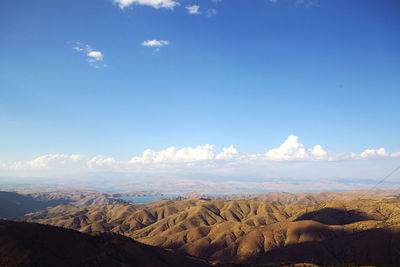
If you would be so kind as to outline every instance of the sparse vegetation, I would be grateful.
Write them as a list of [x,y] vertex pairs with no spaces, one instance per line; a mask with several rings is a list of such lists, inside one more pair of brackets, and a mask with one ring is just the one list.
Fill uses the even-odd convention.
[[120,203],[111,205],[80,208],[62,205],[37,213],[25,216],[24,220],[65,227],[88,233],[99,231],[108,231],[127,236],[140,242],[186,254],[212,262],[221,264],[232,263],[258,264],[280,262],[309,262],[317,264],[334,264],[354,262],[365,263],[400,263],[400,254],[395,251],[395,244],[400,245],[399,233],[400,219],[400,203],[398,199],[365,200],[354,200],[350,201],[338,200],[316,205],[303,205],[295,204],[287,205],[273,204],[265,201],[245,200],[222,201],[216,200],[196,200],[191,199],[180,201],[165,200],[144,205]]

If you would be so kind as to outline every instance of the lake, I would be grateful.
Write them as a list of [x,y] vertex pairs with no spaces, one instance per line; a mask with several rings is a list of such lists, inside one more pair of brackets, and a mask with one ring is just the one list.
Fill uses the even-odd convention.
[[145,204],[156,201],[165,199],[166,198],[175,197],[181,194],[182,193],[163,193],[162,195],[158,195],[142,196],[136,196],[120,197],[120,199],[121,199],[133,202],[134,203],[141,204]]

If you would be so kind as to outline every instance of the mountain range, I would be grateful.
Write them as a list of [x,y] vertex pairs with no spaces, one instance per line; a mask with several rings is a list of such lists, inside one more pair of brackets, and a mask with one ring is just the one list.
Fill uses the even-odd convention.
[[124,203],[115,203],[111,205],[79,207],[69,204],[64,204],[24,216],[21,220],[73,229],[86,233],[101,232],[110,232],[126,236],[144,244],[167,249],[201,259],[213,264],[274,264],[304,262],[326,265],[355,263],[360,264],[391,264],[400,265],[400,237],[400,198],[392,198],[351,200],[334,200],[313,205],[305,204],[292,204],[284,205],[264,201],[248,200],[235,200],[229,201],[196,199],[174,200],[165,200],[143,205]]

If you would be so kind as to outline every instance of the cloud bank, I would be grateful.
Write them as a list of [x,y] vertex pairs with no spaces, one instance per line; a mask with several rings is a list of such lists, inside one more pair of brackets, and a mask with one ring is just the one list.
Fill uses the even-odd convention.
[[400,152],[390,153],[384,148],[366,149],[360,153],[338,154],[330,154],[320,145],[315,145],[307,148],[304,144],[300,143],[298,136],[290,135],[279,147],[270,149],[258,154],[251,154],[241,153],[235,146],[225,147],[219,152],[214,145],[207,144],[200,146],[179,148],[171,147],[161,151],[145,150],[142,154],[125,161],[120,161],[114,158],[100,155],[92,157],[79,154],[50,154],[41,156],[31,160],[0,164],[0,175],[31,175],[35,173],[43,175],[50,175],[66,173],[111,172],[167,174],[188,175],[201,174],[207,176],[213,175],[239,177],[294,177],[309,177],[314,178],[331,176],[332,177],[359,177],[376,175],[367,169],[372,168],[377,174],[384,174],[390,166],[384,163],[400,159]]

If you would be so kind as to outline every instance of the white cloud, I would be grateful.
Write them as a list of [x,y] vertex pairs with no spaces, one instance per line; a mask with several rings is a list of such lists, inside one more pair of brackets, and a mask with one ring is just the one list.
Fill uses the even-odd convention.
[[157,9],[162,8],[171,9],[173,9],[180,4],[179,3],[175,1],[171,0],[114,0],[114,3],[118,4],[118,6],[122,9],[134,4],[141,5],[150,6]]
[[400,152],[389,153],[385,148],[367,149],[360,153],[330,154],[320,145],[315,145],[308,148],[299,142],[299,138],[291,134],[279,147],[269,150],[265,153],[255,154],[248,154],[240,152],[233,146],[225,147],[220,151],[216,151],[215,145],[207,144],[195,147],[186,147],[178,148],[172,147],[158,151],[147,149],[140,156],[136,156],[129,160],[120,161],[113,158],[99,155],[92,157],[79,154],[47,154],[28,161],[23,161],[12,163],[0,162],[0,176],[45,177],[76,177],[80,175],[85,178],[89,174],[114,173],[138,176],[146,173],[155,177],[163,177],[167,175],[175,175],[180,177],[202,179],[206,177],[231,177],[240,179],[255,178],[259,179],[285,177],[306,179],[311,178],[320,178],[355,177],[359,178],[372,177],[379,177],[392,167],[393,162],[398,160]]
[[189,162],[209,160],[213,159],[215,155],[214,148],[216,148],[212,145],[207,144],[203,146],[199,146],[194,148],[190,147],[179,149],[174,148],[176,147],[171,147],[165,150],[159,151],[160,152],[155,152],[149,149],[145,150],[141,157],[135,157],[131,159],[130,163],[168,163],[185,162]]
[[81,162],[85,159],[85,155],[75,154],[70,155],[64,154],[47,154],[26,162],[17,162],[11,165],[11,168],[14,169],[18,170],[25,169],[34,169],[53,168],[75,164]]
[[223,152],[217,154],[215,158],[218,160],[221,159],[231,159],[235,158],[239,156],[239,152],[238,151],[234,146],[230,146],[229,148],[223,148]]
[[89,60],[88,61],[93,63],[94,62],[98,61],[102,61],[104,56],[100,51],[91,51],[87,53],[87,55],[89,58]]
[[400,152],[394,152],[396,153],[392,153],[391,156],[392,157],[400,157]]
[[148,47],[153,47],[158,48],[169,44],[169,41],[163,40],[146,40],[148,41],[144,41],[140,44],[143,46]]
[[36,170],[70,166],[94,169],[98,167],[123,167],[129,169],[132,164],[167,164],[205,162],[212,162],[216,163],[227,160],[236,161],[239,163],[282,162],[293,161],[297,162],[312,161],[328,161],[326,162],[349,160],[358,160],[382,158],[393,158],[400,157],[400,152],[389,153],[384,148],[374,149],[367,149],[358,155],[356,153],[331,155],[323,149],[321,145],[315,145],[308,149],[298,141],[298,136],[291,135],[277,148],[269,150],[264,154],[250,154],[240,153],[234,146],[224,147],[220,153],[216,153],[214,145],[207,144],[202,146],[178,148],[172,147],[159,151],[154,151],[150,149],[146,149],[141,156],[134,157],[129,161],[118,161],[110,157],[96,156],[89,159],[85,155],[77,154],[47,154],[28,161],[9,164],[2,163],[1,168],[8,168],[16,170],[29,169]]
[[212,2],[217,4],[218,3],[222,2],[222,0],[212,0]]
[[304,145],[298,142],[298,137],[294,135],[290,135],[279,148],[272,149],[266,152],[266,157],[271,160],[277,161],[300,160],[319,160],[328,159],[328,153],[323,149],[321,145],[316,145],[311,148],[306,149]]
[[103,61],[104,55],[102,52],[94,50],[93,49],[90,45],[80,42],[76,42],[72,49],[78,52],[85,53],[87,58],[87,60],[92,67],[97,68],[103,67],[107,66],[103,63],[100,62]]
[[221,160],[232,159],[237,158],[240,154],[234,146],[230,146],[229,148],[223,148],[222,152],[218,154],[215,153],[215,146],[207,144],[203,146],[192,147],[188,147],[179,149],[173,147],[157,152],[149,149],[145,150],[141,157],[135,157],[130,160],[130,163],[184,163],[193,162],[208,161]]
[[208,9],[206,12],[206,14],[208,17],[213,16],[217,14],[217,10],[215,9]]
[[201,7],[198,5],[192,5],[190,6],[186,6],[185,8],[187,9],[189,14],[200,14],[199,8]]
[[111,166],[116,164],[117,163],[115,159],[110,157],[106,158],[100,155],[94,157],[87,162],[87,166],[92,169],[98,167]]
[[384,148],[381,148],[377,149],[367,149],[363,151],[360,155],[361,158],[370,158],[385,157],[389,156],[389,154]]
[[285,141],[283,144],[281,144],[279,148],[269,150],[269,151],[266,152],[267,159],[268,158],[272,160],[283,160],[304,159],[306,156],[306,150],[303,144],[299,144],[298,141],[298,137],[293,135],[290,135]]
[[311,150],[311,155],[314,156],[318,158],[322,158],[326,157],[328,153],[323,149],[321,145],[315,145]]

